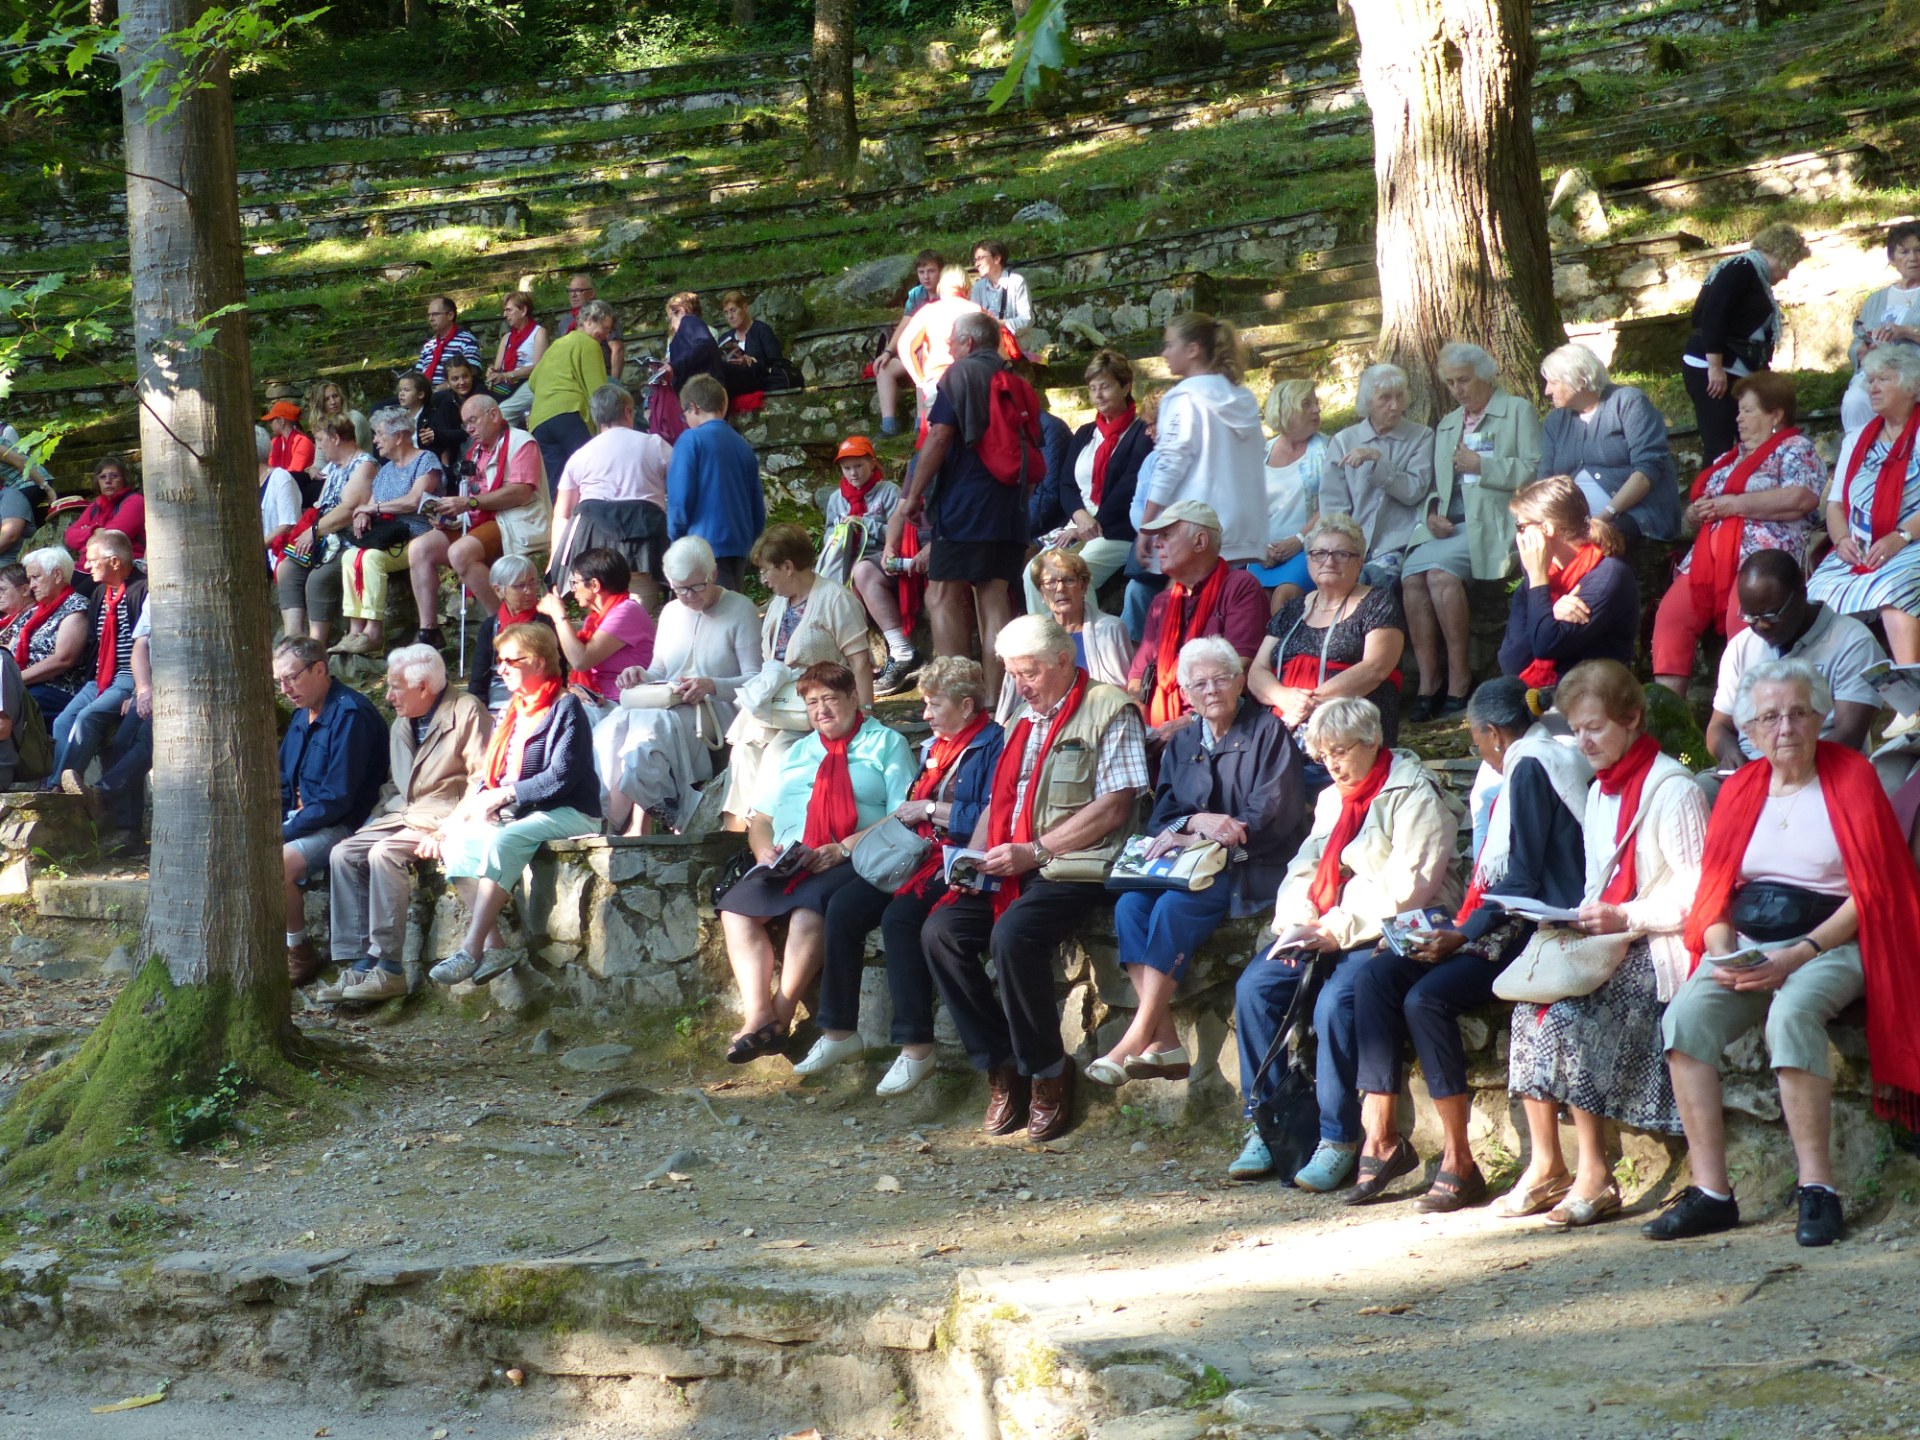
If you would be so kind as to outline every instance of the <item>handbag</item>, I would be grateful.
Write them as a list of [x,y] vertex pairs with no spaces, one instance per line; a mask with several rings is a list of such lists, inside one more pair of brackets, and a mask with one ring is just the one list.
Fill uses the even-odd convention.
[[1147,859],[1147,852],[1155,837],[1140,834],[1128,840],[1106,880],[1106,888],[1115,891],[1178,891],[1191,893],[1208,889],[1228,863],[1228,850],[1217,841],[1205,840],[1153,859]]
[[[1592,935],[1561,925],[1541,925],[1522,952],[1494,981],[1493,994],[1501,1000],[1544,1005],[1592,993],[1609,980],[1624,961],[1632,942],[1626,934]],[[1636,816],[1584,900],[1589,904],[1603,892],[1652,807],[1652,800],[1669,780],[1683,779],[1692,784],[1690,776],[1671,774],[1646,793]]]
[[1287,1187],[1293,1185],[1293,1176],[1309,1162],[1319,1142],[1319,1107],[1314,1073],[1301,1058],[1299,1040],[1327,969],[1318,954],[1307,954],[1301,962],[1307,966],[1273,1040],[1244,1093],[1259,1094],[1264,1076],[1285,1056],[1285,1073],[1270,1094],[1256,1102],[1251,1119],[1271,1154],[1276,1173]]
[[853,848],[850,859],[856,874],[883,893],[894,894],[921,869],[932,849],[932,842],[894,815],[888,815],[865,833]]
[[402,520],[390,517],[371,522],[364,533],[356,536],[350,530],[345,533],[345,543],[354,547],[371,550],[388,550],[410,543],[417,533]]
[[1834,914],[1844,902],[1844,897],[1824,894],[1788,883],[1757,881],[1742,885],[1732,894],[1728,919],[1737,933],[1754,941],[1770,945],[1804,937]]
[[758,672],[743,683],[737,693],[740,708],[761,724],[784,730],[804,731],[811,728],[804,702],[797,692],[796,683],[799,672],[779,661],[766,660]]

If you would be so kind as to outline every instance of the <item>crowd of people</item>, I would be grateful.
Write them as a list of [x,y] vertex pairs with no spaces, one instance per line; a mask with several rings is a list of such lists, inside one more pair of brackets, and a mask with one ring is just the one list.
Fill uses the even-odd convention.
[[[797,378],[744,293],[725,295],[719,335],[690,291],[670,300],[668,360],[636,401],[612,310],[579,275],[554,326],[509,295],[491,364],[446,297],[391,401],[362,417],[334,384],[268,408],[258,432],[262,527],[284,627],[273,676],[294,710],[281,753],[289,971],[324,1003],[400,996],[410,873],[432,861],[468,899],[469,930],[430,978],[480,984],[527,960],[501,922],[526,863],[547,839],[727,826],[746,846],[716,903],[739,995],[730,1063],[787,1053],[804,1009],[818,1034],[793,1070],[811,1076],[863,1056],[859,976],[877,930],[898,1050],[877,1093],[904,1095],[932,1073],[937,1004],[988,1084],[987,1132],[1050,1140],[1070,1126],[1076,1082],[1112,1088],[1191,1074],[1173,1002],[1195,955],[1227,920],[1271,913],[1271,932],[1239,974],[1234,1025],[1249,1131],[1227,1170],[1371,1202],[1421,1165],[1395,1117],[1409,1053],[1418,1058],[1444,1142],[1419,1209],[1446,1213],[1491,1198],[1470,1146],[1464,1012],[1516,1000],[1508,1071],[1529,1123],[1529,1164],[1496,1213],[1577,1229],[1620,1209],[1607,1152],[1609,1123],[1686,1136],[1695,1182],[1645,1228],[1665,1240],[1737,1224],[1717,1073],[1727,1044],[1762,1024],[1799,1163],[1801,1243],[1829,1244],[1844,1226],[1828,1153],[1829,1024],[1865,995],[1876,1109],[1911,1129],[1920,1122],[1916,1011],[1920,782],[1868,762],[1886,662],[1920,664],[1920,331],[1911,287],[1874,295],[1862,312],[1853,413],[1832,476],[1797,424],[1793,378],[1765,368],[1779,324],[1771,289],[1805,251],[1794,232],[1771,226],[1704,287],[1684,365],[1710,458],[1685,494],[1660,411],[1577,344],[1541,358],[1544,417],[1466,340],[1437,358],[1451,406],[1432,428],[1410,416],[1410,377],[1384,362],[1360,375],[1356,421],[1328,436],[1312,382],[1286,379],[1258,403],[1233,326],[1199,313],[1165,326],[1166,389],[1141,394],[1134,363],[1104,348],[1084,368],[1088,421],[1074,432],[1048,413],[1023,350],[1032,297],[996,240],[974,248],[975,282],[930,251],[873,367],[886,443],[913,396],[913,453],[895,477],[867,435],[840,441],[818,529],[769,521],[756,456],[729,418]],[[63,540],[0,569],[0,767],[39,724],[56,784],[135,831],[151,714],[140,494],[124,461],[105,461]],[[1063,1045],[1053,951],[1106,908],[1135,1003],[1128,1026],[1082,1067]],[[1723,638],[1706,735],[1715,768],[1697,776],[1655,740],[1637,679],[1644,629],[1656,681],[1685,696],[1704,645]],[[1464,801],[1399,740],[1403,725],[1464,716],[1482,767]],[[1316,1145],[1290,1158],[1275,1113],[1301,1037],[1312,1036]],[[1496,677],[1473,684],[1471,585],[1512,582]],[[480,613],[469,681],[456,686],[442,612],[443,573]],[[385,654],[390,724],[328,661]],[[387,652],[387,576],[406,572],[418,612],[415,642]],[[926,737],[915,748],[874,706],[917,685]],[[1920,279],[1920,227],[1896,226],[1887,249],[1903,280]],[[308,937],[304,891],[329,878],[328,935]],[[1672,584],[1643,595],[1653,545],[1676,549]],[[1570,1168],[1559,1143],[1563,1111],[1579,1142]]]

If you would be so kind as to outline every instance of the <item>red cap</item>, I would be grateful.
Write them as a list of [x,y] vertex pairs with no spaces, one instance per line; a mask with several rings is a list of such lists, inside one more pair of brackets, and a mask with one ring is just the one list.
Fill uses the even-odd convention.
[[872,459],[877,462],[879,458],[871,441],[863,435],[853,435],[842,441],[836,454],[836,460],[860,457]]
[[260,418],[262,422],[276,420],[298,421],[302,415],[301,407],[294,401],[282,400],[272,404]]

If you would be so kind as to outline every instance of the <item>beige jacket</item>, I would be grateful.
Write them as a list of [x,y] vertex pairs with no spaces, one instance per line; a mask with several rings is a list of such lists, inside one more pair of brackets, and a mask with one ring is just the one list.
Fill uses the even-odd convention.
[[1412,751],[1394,749],[1388,780],[1340,858],[1347,875],[1338,906],[1321,915],[1308,897],[1314,875],[1340,811],[1341,796],[1331,785],[1318,797],[1311,833],[1295,856],[1277,895],[1274,926],[1277,932],[1295,925],[1319,923],[1343,949],[1353,949],[1380,936],[1382,922],[1405,910],[1435,906],[1453,910],[1464,892],[1455,857],[1463,808]]
[[[1543,444],[1541,421],[1531,405],[1503,390],[1496,389],[1475,432],[1477,440],[1492,442],[1492,453],[1482,455],[1480,474],[1455,476],[1454,456],[1463,435],[1464,409],[1456,408],[1440,420],[1434,439],[1434,498],[1442,516],[1450,510],[1456,481],[1461,481],[1473,579],[1502,581],[1511,573],[1515,556],[1515,525],[1508,507],[1516,490],[1536,479]],[[1420,544],[1433,538],[1423,518],[1413,531],[1412,543]]]
[[365,828],[437,831],[466,792],[470,777],[480,772],[494,721],[484,705],[468,691],[450,686],[430,717],[422,742],[416,751],[411,720],[395,718],[390,733],[390,780],[384,798]]

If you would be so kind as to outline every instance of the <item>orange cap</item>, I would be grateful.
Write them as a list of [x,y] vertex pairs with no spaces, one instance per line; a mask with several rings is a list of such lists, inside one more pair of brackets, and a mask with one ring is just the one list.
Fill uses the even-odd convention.
[[302,415],[301,407],[293,401],[281,400],[272,404],[260,418],[263,421],[270,421],[275,419],[293,421],[299,420]]
[[842,441],[836,455],[836,460],[860,457],[872,459],[877,462],[879,458],[870,439],[862,435],[853,435]]

